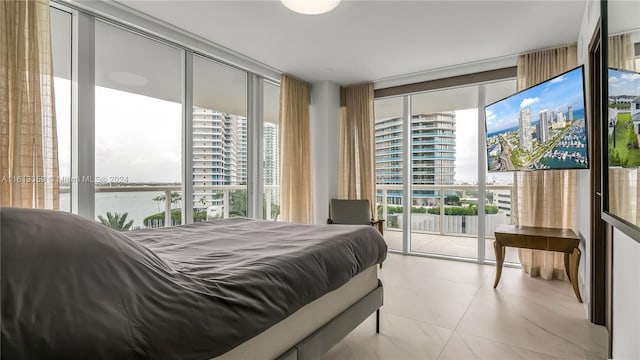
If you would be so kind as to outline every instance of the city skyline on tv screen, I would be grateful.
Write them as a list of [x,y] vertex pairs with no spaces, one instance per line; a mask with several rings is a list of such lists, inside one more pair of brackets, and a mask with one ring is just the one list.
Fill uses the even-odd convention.
[[487,138],[488,169],[490,172],[556,169],[588,169],[587,138],[585,116],[584,81],[583,66],[576,68],[485,107],[485,115]]

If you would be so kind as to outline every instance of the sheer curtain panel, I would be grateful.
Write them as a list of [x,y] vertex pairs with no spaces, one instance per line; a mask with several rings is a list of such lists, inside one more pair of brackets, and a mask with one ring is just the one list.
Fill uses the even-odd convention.
[[57,138],[54,106],[53,73],[48,0],[32,0],[28,1],[0,1],[0,186],[0,206],[7,206],[58,209],[59,202]]
[[375,189],[375,156],[374,113],[374,94],[372,82],[343,88],[344,102],[340,114],[339,181],[339,198],[344,199],[364,199],[369,200],[371,208],[371,214],[376,214],[375,208],[376,204]]
[[281,79],[280,112],[279,152],[280,162],[281,215],[283,221],[311,224],[313,220],[311,162],[310,115],[309,108],[310,92],[309,85],[305,82],[294,78],[288,75],[282,75]]
[[[514,186],[513,213],[516,225],[556,228],[568,228],[573,229],[575,225],[576,201],[576,171],[556,170],[546,170],[544,171],[518,172],[514,173]],[[575,45],[526,53],[519,56],[517,62],[517,89],[521,90],[530,87],[577,66],[577,49]],[[533,276],[539,276],[545,279],[565,279],[564,262],[564,254],[539,250],[518,249],[523,270]]]

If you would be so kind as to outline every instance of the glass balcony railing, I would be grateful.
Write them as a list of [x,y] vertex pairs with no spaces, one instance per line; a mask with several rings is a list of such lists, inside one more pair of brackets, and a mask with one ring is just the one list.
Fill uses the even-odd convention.
[[[509,185],[486,185],[485,215],[478,216],[478,185],[412,185],[410,229],[404,229],[403,196],[403,185],[379,184],[377,188],[378,217],[385,220],[385,237],[390,249],[402,250],[402,232],[411,231],[409,251],[468,258],[477,258],[478,240],[477,240],[480,223],[484,221],[485,259],[494,260],[492,245],[495,229],[499,224],[512,224],[511,207],[511,199],[513,195],[513,187]],[[511,254],[506,261],[518,262],[517,255]]]
[[[99,216],[107,219],[107,212],[113,217],[116,213],[121,217],[126,214],[126,223],[134,221],[126,230],[174,226],[183,223],[181,210],[183,202],[181,189],[180,185],[140,185],[106,186],[96,186],[95,192],[95,210],[96,220],[100,221]],[[240,216],[247,216],[247,185],[200,185],[194,184],[193,221],[196,222]],[[278,185],[264,185],[264,192],[265,201],[264,206],[265,219],[270,220],[277,219],[279,215],[278,196]],[[60,209],[71,209],[69,187],[60,187]]]
[[[431,233],[460,235],[465,234],[477,235],[478,223],[477,211],[471,214],[477,207],[477,199],[478,187],[474,185],[412,185],[414,205],[412,205],[412,231],[419,231]],[[513,189],[511,186],[486,185],[487,192],[494,191],[501,191],[501,197],[493,196],[485,205],[485,235],[493,237],[494,228],[501,224],[512,224],[510,201]],[[401,205],[403,185],[385,185],[377,184],[377,191],[379,216],[387,221],[384,226],[392,228],[402,228],[402,208],[394,208],[389,212],[389,205],[397,204]],[[509,196],[504,196],[505,191]],[[503,209],[508,206],[508,210]],[[391,221],[388,220],[391,215]]]

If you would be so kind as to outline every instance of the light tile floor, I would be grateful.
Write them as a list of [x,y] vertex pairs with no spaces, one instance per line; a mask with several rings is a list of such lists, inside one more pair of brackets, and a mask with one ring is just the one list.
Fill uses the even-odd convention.
[[578,303],[568,281],[532,279],[517,268],[504,268],[500,284],[496,290],[492,288],[496,267],[444,260],[389,254],[379,275],[384,285],[385,297],[381,313],[381,334],[375,334],[375,314],[370,317],[325,355],[324,359],[607,359],[607,333],[604,327],[591,324],[587,318],[583,304]]

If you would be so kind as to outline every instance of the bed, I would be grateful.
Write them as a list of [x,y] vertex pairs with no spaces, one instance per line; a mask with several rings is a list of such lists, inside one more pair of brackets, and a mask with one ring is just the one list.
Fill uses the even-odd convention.
[[379,233],[370,226],[328,225],[305,225],[238,218],[175,227],[121,233],[77,216],[55,211],[9,208],[0,210],[0,234],[2,261],[2,358],[21,359],[80,358],[103,359],[308,359],[317,358],[382,305],[382,283],[377,279],[376,265],[385,260],[387,247]]

